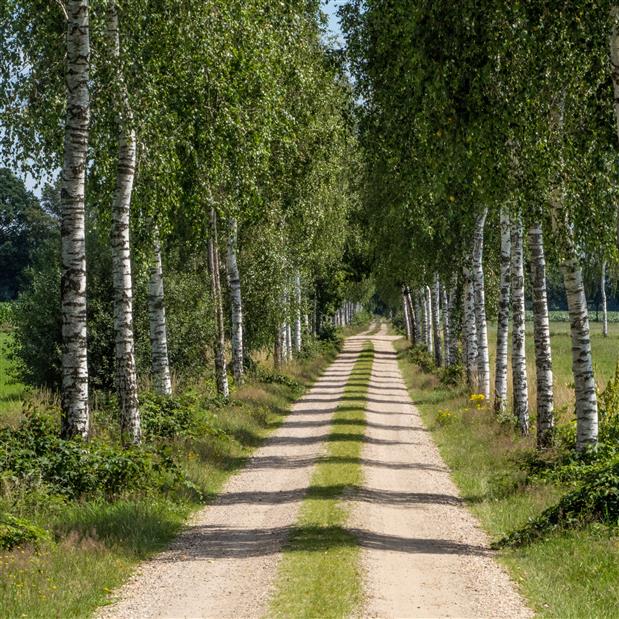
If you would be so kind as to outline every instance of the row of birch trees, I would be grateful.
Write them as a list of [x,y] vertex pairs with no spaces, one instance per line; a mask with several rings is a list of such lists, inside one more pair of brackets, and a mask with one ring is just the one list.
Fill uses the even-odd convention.
[[[440,366],[462,363],[471,393],[483,395],[501,416],[510,408],[523,435],[529,434],[531,424],[525,349],[525,288],[530,288],[535,346],[536,426],[538,448],[552,444],[554,425],[552,353],[550,343],[547,286],[547,265],[562,273],[570,321],[578,451],[596,445],[598,436],[598,410],[583,267],[588,264],[612,265],[617,259],[617,174],[619,65],[618,10],[611,2],[586,1],[509,3],[489,1],[472,3],[353,0],[341,13],[347,37],[350,64],[358,90],[360,135],[365,164],[364,198],[375,241],[377,282],[384,295],[400,302],[410,341],[425,345]],[[488,318],[497,324],[496,363],[492,386],[488,346]],[[508,352],[511,347],[512,404],[508,406]]]
[[[330,304],[319,303],[318,285],[341,272],[349,219],[356,208],[356,146],[349,121],[352,93],[336,58],[326,49],[317,1],[216,0],[212,1],[112,0],[9,0],[0,8],[0,140],[5,161],[39,176],[60,173],[61,274],[58,291],[49,290],[49,304],[59,303],[63,436],[87,438],[91,430],[89,364],[90,322],[97,292],[88,288],[90,269],[97,266],[90,237],[97,233],[100,251],[110,258],[114,384],[118,399],[122,436],[132,444],[141,440],[135,329],[135,283],[145,272],[148,280],[147,307],[150,341],[150,373],[155,389],[169,395],[173,385],[168,346],[168,322],[175,317],[166,314],[166,256],[179,256],[177,263],[206,265],[204,276],[193,279],[209,298],[212,341],[209,347],[219,394],[229,396],[228,364],[236,384],[241,384],[250,349],[268,346],[280,364],[303,347],[302,337],[318,330],[322,313],[332,313],[353,299],[337,298]],[[197,324],[187,332],[199,333],[201,316],[185,309]]]

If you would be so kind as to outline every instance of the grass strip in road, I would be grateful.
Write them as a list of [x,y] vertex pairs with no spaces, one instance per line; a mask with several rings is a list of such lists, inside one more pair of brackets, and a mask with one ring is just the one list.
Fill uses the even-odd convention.
[[302,504],[298,523],[290,537],[279,572],[270,614],[275,617],[316,618],[348,617],[361,603],[361,577],[359,563],[359,549],[357,539],[345,527],[348,514],[343,498],[362,484],[362,468],[360,459],[365,429],[365,410],[374,354],[372,344],[367,342],[355,364],[344,392],[342,402],[335,411],[326,454],[316,465],[307,495]]

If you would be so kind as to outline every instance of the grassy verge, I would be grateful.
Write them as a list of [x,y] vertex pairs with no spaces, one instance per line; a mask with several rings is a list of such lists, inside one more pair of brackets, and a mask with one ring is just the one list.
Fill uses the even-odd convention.
[[[190,513],[212,499],[229,475],[241,467],[249,455],[268,433],[277,427],[292,403],[335,356],[336,349],[327,347],[311,358],[294,362],[286,367],[284,377],[267,372],[254,379],[235,392],[230,402],[225,404],[215,402],[197,386],[190,395],[193,414],[207,420],[208,433],[197,436],[187,436],[163,441],[190,484],[185,491],[159,489],[124,493],[119,496],[84,496],[72,500],[41,483],[20,484],[3,473],[0,478],[0,511],[25,518],[49,532],[51,541],[44,540],[37,548],[26,546],[0,553],[0,615],[8,617],[88,617],[96,607],[106,602],[109,592],[126,580],[135,565],[165,546],[178,531]],[[99,432],[104,421],[99,419]]]
[[354,366],[343,402],[335,412],[326,455],[316,466],[307,496],[302,505],[298,523],[289,540],[279,572],[277,589],[272,603],[271,614],[276,617],[315,618],[345,617],[350,615],[361,603],[361,579],[358,562],[359,550],[356,540],[345,528],[348,513],[341,499],[362,483],[362,468],[359,460],[365,427],[365,405],[373,358],[373,347],[367,343]]
[[[444,459],[451,469],[453,477],[469,507],[494,541],[523,525],[570,490],[570,486],[528,481],[519,463],[533,448],[533,438],[522,439],[508,426],[499,424],[489,410],[470,404],[464,390],[444,387],[435,375],[422,372],[401,354],[400,365],[412,396]],[[616,585],[619,574],[619,543],[612,530],[600,525],[591,525],[579,530],[552,533],[539,540],[519,548],[501,550],[499,558],[508,568],[534,610],[542,617],[616,617],[619,606],[619,590]],[[559,380],[567,379],[559,371]],[[562,360],[556,366],[562,368]],[[401,350],[405,343],[399,342]]]
[[10,418],[11,421],[18,416],[21,409],[21,400],[26,387],[17,381],[11,376],[12,365],[6,354],[10,342],[11,334],[0,330],[0,418]]

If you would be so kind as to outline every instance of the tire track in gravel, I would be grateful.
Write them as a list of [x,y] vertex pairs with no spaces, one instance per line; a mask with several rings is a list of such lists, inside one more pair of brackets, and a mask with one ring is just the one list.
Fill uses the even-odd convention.
[[266,614],[284,544],[297,519],[299,508],[309,484],[313,465],[325,449],[324,439],[329,435],[332,415],[338,405],[351,371],[367,336],[361,335],[346,340],[342,351],[308,393],[297,402],[279,427],[249,461],[247,467],[230,479],[214,503],[199,511],[167,550],[141,565],[129,582],[117,592],[115,603],[100,610],[97,616],[103,618],[207,617],[228,618],[260,617]]

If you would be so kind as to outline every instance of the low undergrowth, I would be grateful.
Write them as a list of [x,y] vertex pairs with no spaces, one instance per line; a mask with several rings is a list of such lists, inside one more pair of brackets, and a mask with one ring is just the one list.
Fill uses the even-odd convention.
[[335,355],[337,348],[331,342],[317,348],[312,356],[288,364],[283,375],[259,368],[227,403],[213,397],[210,383],[189,386],[171,399],[148,393],[140,394],[145,444],[140,447],[122,448],[117,431],[114,402],[102,399],[95,411],[94,437],[88,442],[59,439],[59,412],[54,406],[28,405],[16,426],[0,429],[0,549],[0,608],[4,617],[82,617],[107,600],[109,592],[125,580],[135,564],[165,546],[178,531],[190,513],[213,498],[227,477],[243,465],[253,449],[278,425],[291,404]]
[[[360,458],[365,427],[365,405],[373,358],[373,347],[367,343],[355,364],[345,391],[344,404],[340,405],[334,414],[331,436],[327,438],[328,449],[323,460],[318,463],[314,471],[307,496],[302,505],[298,523],[290,537],[279,572],[277,588],[270,613],[275,617],[322,618],[349,617],[361,602],[361,580],[358,561],[359,549],[355,537],[345,529],[348,513],[341,499],[362,483],[362,470]],[[342,423],[346,424],[345,435],[339,428]]]
[[412,396],[443,457],[448,465],[464,499],[499,549],[499,557],[509,568],[515,580],[538,614],[545,617],[614,617],[619,606],[619,593],[616,584],[619,573],[619,544],[617,537],[619,510],[619,461],[615,433],[617,413],[612,405],[603,403],[614,401],[611,392],[601,398],[602,406],[601,445],[599,450],[580,455],[573,452],[574,436],[573,423],[564,421],[558,429],[555,446],[541,455],[535,451],[534,428],[530,437],[519,437],[510,418],[499,420],[483,401],[471,400],[463,387],[446,385],[437,371],[424,372],[413,361],[403,340],[400,344],[400,364]]

